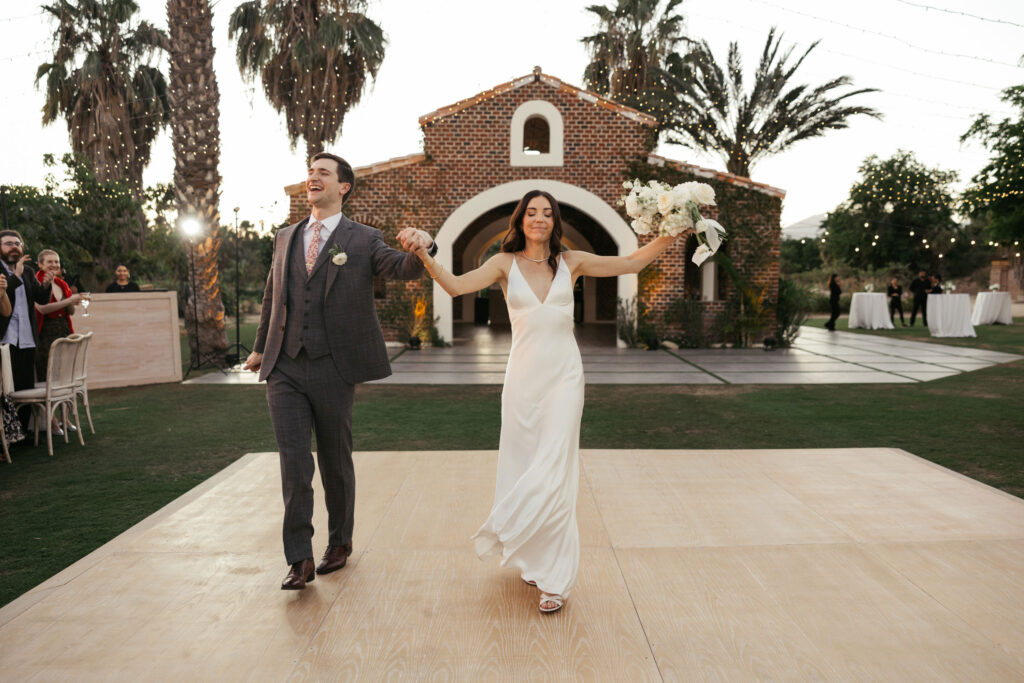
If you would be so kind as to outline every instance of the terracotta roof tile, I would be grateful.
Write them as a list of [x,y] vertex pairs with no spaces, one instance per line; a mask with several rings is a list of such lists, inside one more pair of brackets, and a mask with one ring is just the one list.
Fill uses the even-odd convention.
[[[393,158],[389,160],[375,163],[370,165],[359,167],[353,169],[356,178],[364,177],[388,170],[423,162],[428,158],[424,153],[417,153],[405,156]],[[289,196],[301,193],[305,191],[305,181],[293,184],[284,187],[285,193]]]
[[732,185],[757,191],[781,199],[785,197],[787,191],[765,184],[756,182],[744,177],[733,174],[718,171],[676,160],[669,159],[660,155],[650,154],[646,163],[656,166],[662,167],[666,166],[690,173],[697,176],[721,181]]
[[478,94],[419,117],[420,126],[428,125],[461,111],[475,104],[534,82],[541,82],[562,92],[566,92],[583,100],[597,105],[645,125],[653,127],[658,124],[655,118],[595,93],[566,83],[555,77],[542,73],[536,68],[533,73],[496,86]]

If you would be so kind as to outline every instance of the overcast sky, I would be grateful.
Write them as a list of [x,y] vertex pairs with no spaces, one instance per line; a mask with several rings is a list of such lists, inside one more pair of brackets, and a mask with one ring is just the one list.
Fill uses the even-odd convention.
[[[804,142],[753,167],[752,178],[786,190],[783,226],[831,210],[846,197],[861,161],[871,153],[884,157],[903,147],[927,164],[957,171],[965,182],[985,163],[988,154],[976,144],[961,147],[958,139],[978,112],[1001,117],[1010,112],[999,100],[999,90],[1024,81],[1024,69],[1017,64],[1024,52],[1024,3],[1019,0],[863,0],[847,3],[794,0],[685,0],[681,5],[689,35],[706,40],[723,61],[730,41],[737,41],[749,70],[755,67],[770,26],[778,26],[797,53],[819,38],[822,42],[797,73],[797,80],[814,84],[847,73],[859,87],[881,88],[882,92],[860,96],[859,103],[882,110],[885,120],[853,119],[850,128]],[[579,38],[597,28],[585,7],[598,0],[518,0],[510,3],[487,0],[372,0],[368,14],[386,31],[390,42],[377,82],[345,120],[343,135],[330,147],[358,167],[421,150],[419,116],[531,71],[534,65],[571,84],[581,85],[586,55]],[[273,225],[286,218],[287,204],[282,187],[304,178],[304,146],[290,150],[281,117],[267,103],[260,88],[241,80],[227,34],[227,20],[239,0],[214,1],[217,80],[221,90],[222,219],[230,223],[233,207],[240,206],[240,218]],[[0,77],[2,81],[0,180],[5,184],[40,184],[46,172],[41,155],[69,150],[66,128],[62,121],[43,129],[40,123],[42,96],[33,81],[37,66],[50,59],[54,27],[32,2],[0,0]],[[156,142],[145,183],[169,182],[174,168],[170,140],[165,132]],[[716,156],[697,153],[687,148],[661,145],[658,154],[720,170],[725,164]],[[139,0],[143,18],[166,27],[165,0]]]

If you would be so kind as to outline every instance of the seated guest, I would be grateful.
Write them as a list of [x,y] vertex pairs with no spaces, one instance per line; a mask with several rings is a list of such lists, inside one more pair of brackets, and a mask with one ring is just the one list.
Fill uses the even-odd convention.
[[107,287],[105,291],[109,293],[136,292],[140,291],[139,285],[130,280],[130,273],[128,268],[122,264],[117,266],[115,273],[116,280]]
[[83,295],[72,292],[68,284],[60,277],[61,271],[60,257],[55,251],[47,249],[39,253],[36,260],[39,270],[36,274],[37,279],[44,288],[42,280],[48,273],[53,276],[49,286],[50,298],[47,304],[35,304],[38,335],[39,340],[35,356],[36,376],[39,381],[45,381],[50,347],[56,339],[67,337],[73,333],[71,320],[75,305],[83,299]]

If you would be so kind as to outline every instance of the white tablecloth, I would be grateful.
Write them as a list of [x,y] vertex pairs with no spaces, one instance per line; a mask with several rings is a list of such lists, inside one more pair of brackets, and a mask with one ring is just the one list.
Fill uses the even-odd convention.
[[872,329],[894,329],[888,313],[886,294],[880,293],[857,292],[852,295],[848,324],[849,329],[859,328]]
[[974,306],[971,321],[973,325],[984,325],[997,323],[1009,325],[1013,324],[1011,310],[1011,300],[1008,292],[998,292],[994,291],[978,293]]
[[971,322],[971,310],[969,294],[929,294],[927,298],[927,308],[928,326],[932,337],[977,337]]

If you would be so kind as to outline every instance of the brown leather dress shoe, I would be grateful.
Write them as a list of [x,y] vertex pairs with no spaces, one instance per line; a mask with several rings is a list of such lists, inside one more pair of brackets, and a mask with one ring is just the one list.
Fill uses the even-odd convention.
[[341,569],[346,566],[348,556],[352,554],[352,545],[350,543],[343,546],[336,546],[330,545],[326,548],[321,562],[316,566],[316,574],[327,574]]
[[289,572],[281,584],[281,590],[300,590],[305,588],[307,583],[311,582],[315,579],[314,564],[311,558],[292,564]]

